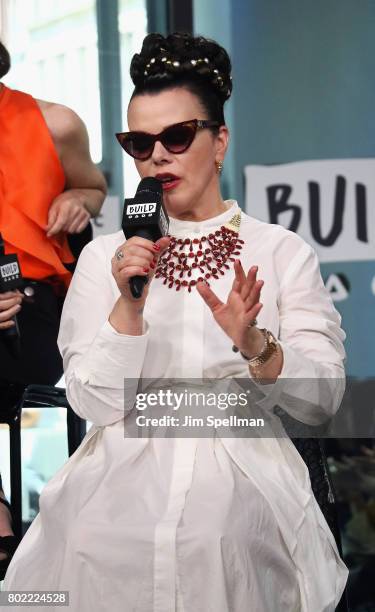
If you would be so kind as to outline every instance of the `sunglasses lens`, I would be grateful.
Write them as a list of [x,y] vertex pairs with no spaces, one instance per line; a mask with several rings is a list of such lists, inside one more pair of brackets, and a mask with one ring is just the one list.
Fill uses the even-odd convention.
[[128,154],[137,159],[147,159],[150,155],[154,144],[151,138],[150,138],[145,134],[135,134],[130,137],[124,139],[121,143],[121,145]]
[[159,139],[165,148],[172,153],[182,153],[190,146],[195,136],[197,128],[196,122],[192,121],[175,125],[165,129],[161,134],[154,136],[146,133],[138,132],[132,132],[117,134],[118,141],[124,150],[135,159],[142,160],[147,160],[152,154],[155,142]]
[[166,130],[165,131],[161,140],[163,145],[168,150],[173,153],[180,153],[187,149],[193,141],[195,134],[196,130],[194,125],[188,124],[186,125],[174,126]]

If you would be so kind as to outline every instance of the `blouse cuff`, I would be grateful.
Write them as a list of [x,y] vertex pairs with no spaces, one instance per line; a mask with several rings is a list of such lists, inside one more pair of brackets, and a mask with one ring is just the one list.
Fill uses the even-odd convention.
[[135,336],[118,333],[107,320],[100,330],[87,352],[75,369],[75,377],[83,383],[87,383],[94,386],[119,389],[124,387],[124,379],[139,379],[143,365],[149,337],[149,325],[144,321],[142,335]]
[[265,397],[257,401],[258,406],[266,410],[273,410],[276,405],[282,408],[291,416],[299,421],[309,425],[318,425],[324,423],[338,408],[342,385],[345,381],[330,377],[320,378],[322,372],[318,364],[284,342],[279,341],[284,357],[282,370],[274,384],[261,385],[252,379],[264,393]]
[[[259,407],[270,410],[279,404],[282,394],[286,386],[289,386],[293,396],[293,388],[296,388],[298,383],[297,379],[310,379],[316,377],[316,372],[312,360],[303,357],[300,352],[296,353],[296,351],[283,341],[277,340],[283,352],[283,362],[282,369],[278,377],[274,383],[262,384],[258,382],[256,378],[252,377],[252,382],[256,384],[257,388],[264,393],[265,397],[257,401]],[[300,381],[299,386],[303,386],[304,382]]]

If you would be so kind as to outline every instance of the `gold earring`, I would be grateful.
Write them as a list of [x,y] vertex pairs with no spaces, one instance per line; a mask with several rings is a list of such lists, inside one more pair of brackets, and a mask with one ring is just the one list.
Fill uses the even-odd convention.
[[218,174],[220,175],[222,173],[223,167],[223,161],[219,160],[217,161],[215,161],[216,169]]

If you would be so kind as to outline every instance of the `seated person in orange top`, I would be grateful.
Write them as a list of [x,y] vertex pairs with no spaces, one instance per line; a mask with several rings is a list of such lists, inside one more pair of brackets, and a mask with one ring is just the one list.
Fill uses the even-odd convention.
[[[66,237],[81,233],[88,226],[90,218],[99,214],[106,192],[105,178],[92,161],[89,152],[87,131],[81,119],[67,107],[35,99],[30,95],[10,89],[0,82],[0,229],[6,253],[17,253],[23,277],[27,279],[28,297],[18,290],[0,294],[0,412],[9,409],[18,398],[23,386],[31,383],[55,384],[62,376],[62,362],[56,342],[62,303],[71,278],[71,273],[65,265],[74,265],[74,259]],[[12,540],[11,517],[2,491],[0,479],[0,580],[13,553],[16,542]],[[14,325],[11,319],[16,314],[20,331],[21,352],[18,358],[11,355],[1,337],[1,331]],[[0,81],[10,69],[10,56],[0,41]]]
[[[30,95],[9,88],[0,82],[0,230],[5,246],[5,253],[17,253],[23,277],[29,279],[26,284],[31,286],[32,299],[18,292],[0,293],[0,330],[12,326],[11,316],[17,314],[21,335],[21,357],[16,361],[11,357],[0,337],[0,384],[9,382],[22,383],[56,384],[62,374],[62,365],[56,342],[62,300],[72,277],[66,266],[75,262],[66,236],[82,232],[89,223],[89,218],[97,216],[103,203],[106,191],[105,178],[90,158],[87,132],[84,124],[72,110],[64,106],[34,99]],[[0,42],[0,80],[10,69],[9,54]]]

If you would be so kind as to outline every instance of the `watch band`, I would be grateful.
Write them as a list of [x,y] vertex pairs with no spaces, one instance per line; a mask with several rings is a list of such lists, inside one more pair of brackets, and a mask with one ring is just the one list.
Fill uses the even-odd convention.
[[[264,337],[264,344],[262,350],[257,355],[250,359],[248,356],[241,352],[240,353],[244,360],[246,360],[251,368],[255,370],[265,364],[278,350],[278,343],[272,332],[271,332],[265,328],[258,330],[261,331]],[[233,346],[233,352],[239,352],[239,349],[235,346]]]
[[[264,340],[263,346],[261,351],[256,355],[251,359],[257,359],[266,349],[268,345],[267,336],[267,329],[263,328],[260,328],[259,331],[263,334]],[[243,359],[249,362],[251,360],[250,359],[245,353],[241,352],[240,353]]]
[[266,329],[261,329],[265,337],[265,345],[260,353],[256,356],[248,360],[248,363],[250,367],[255,369],[260,367],[266,363],[271,357],[273,355],[277,352],[278,348],[278,343],[272,332]]

